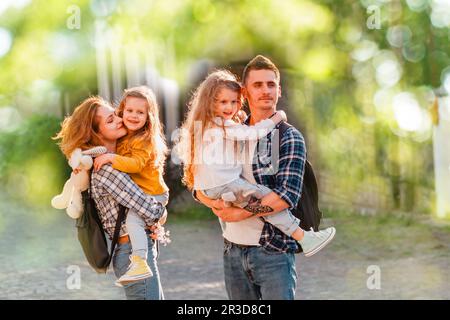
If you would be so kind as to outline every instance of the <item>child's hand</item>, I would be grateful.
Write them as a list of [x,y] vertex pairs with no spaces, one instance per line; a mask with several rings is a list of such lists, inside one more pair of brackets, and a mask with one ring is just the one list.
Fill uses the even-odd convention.
[[168,213],[166,208],[165,211],[161,218],[160,218],[158,222],[160,225],[164,225],[166,222]]
[[245,111],[241,110],[239,110],[236,114],[237,118],[239,119],[241,123],[244,123],[247,118],[247,115]]
[[283,121],[287,121],[287,116],[285,112],[281,110],[277,111],[277,113],[280,113],[282,120]]
[[116,154],[104,154],[99,156],[94,159],[94,171],[99,171],[102,166],[108,163],[112,163],[114,159],[115,155]]
[[273,120],[275,124],[277,124],[282,121],[287,121],[287,117],[285,112],[280,110],[281,111],[277,111],[273,117],[271,119]]

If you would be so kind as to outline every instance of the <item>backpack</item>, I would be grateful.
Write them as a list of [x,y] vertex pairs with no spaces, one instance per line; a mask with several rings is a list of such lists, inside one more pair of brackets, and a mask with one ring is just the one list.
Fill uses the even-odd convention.
[[[318,203],[318,188],[316,178],[311,163],[306,159],[302,188],[301,197],[297,205],[298,206],[291,211],[294,216],[300,220],[300,227],[304,230],[309,231],[311,226],[316,233],[319,229],[320,222],[322,217],[322,213],[319,208]],[[292,125],[282,121],[279,126],[279,144],[281,147],[281,138]],[[302,252],[300,245],[298,252]]]
[[90,194],[89,189],[82,192],[82,196],[84,211],[82,215],[76,220],[77,233],[79,242],[83,250],[85,256],[90,266],[98,273],[106,273],[111,261],[120,231],[120,226],[125,218],[125,208],[121,204],[120,207],[119,214],[116,222],[114,234],[111,245],[111,250],[108,252],[108,244],[96,205]]

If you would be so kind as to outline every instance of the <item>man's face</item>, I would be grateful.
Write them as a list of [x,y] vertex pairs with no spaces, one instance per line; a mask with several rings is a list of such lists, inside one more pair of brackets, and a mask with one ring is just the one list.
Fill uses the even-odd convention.
[[251,70],[248,75],[244,85],[243,96],[247,99],[250,109],[272,110],[276,106],[278,99],[281,95],[281,87],[274,71],[264,69],[262,70]]

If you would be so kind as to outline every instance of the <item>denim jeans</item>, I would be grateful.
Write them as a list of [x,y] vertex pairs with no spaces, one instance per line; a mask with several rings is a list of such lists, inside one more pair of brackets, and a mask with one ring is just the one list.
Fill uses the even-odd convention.
[[[164,300],[164,295],[160,281],[160,277],[157,265],[157,255],[156,242],[148,237],[148,249],[147,262],[153,273],[152,277],[142,280],[124,285],[125,294],[128,300]],[[130,243],[126,243],[117,245],[113,259],[113,267],[116,277],[119,278],[126,272],[130,262],[129,258],[132,251]]]
[[[147,259],[147,242],[148,236],[145,231],[146,225],[145,221],[135,212],[131,208],[128,212],[126,219],[126,226],[132,246],[133,255],[137,255],[144,259]],[[158,195],[153,195],[156,201],[160,202],[163,206],[167,205],[169,197],[169,193],[168,192]]]
[[293,300],[295,296],[295,292],[297,277],[295,266],[295,259],[294,254],[280,252],[270,251],[260,246],[254,246],[243,248],[229,242],[225,240],[224,249],[224,263],[225,285],[229,299],[234,300]]

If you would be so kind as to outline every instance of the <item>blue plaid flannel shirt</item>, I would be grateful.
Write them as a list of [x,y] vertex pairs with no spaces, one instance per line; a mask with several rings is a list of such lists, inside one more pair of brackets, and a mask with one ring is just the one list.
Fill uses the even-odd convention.
[[[279,139],[279,125],[266,136],[259,140],[255,151],[252,165],[254,177],[257,183],[267,186],[289,205],[289,210],[295,208],[300,200],[306,159],[306,147],[304,139],[301,133],[293,127],[286,130],[283,136]],[[265,221],[259,243],[264,247],[270,251],[275,251],[291,253],[295,253],[298,249],[297,242],[292,238],[286,235],[269,223]],[[280,146],[277,148],[279,140]],[[248,123],[250,116],[246,122]]]

